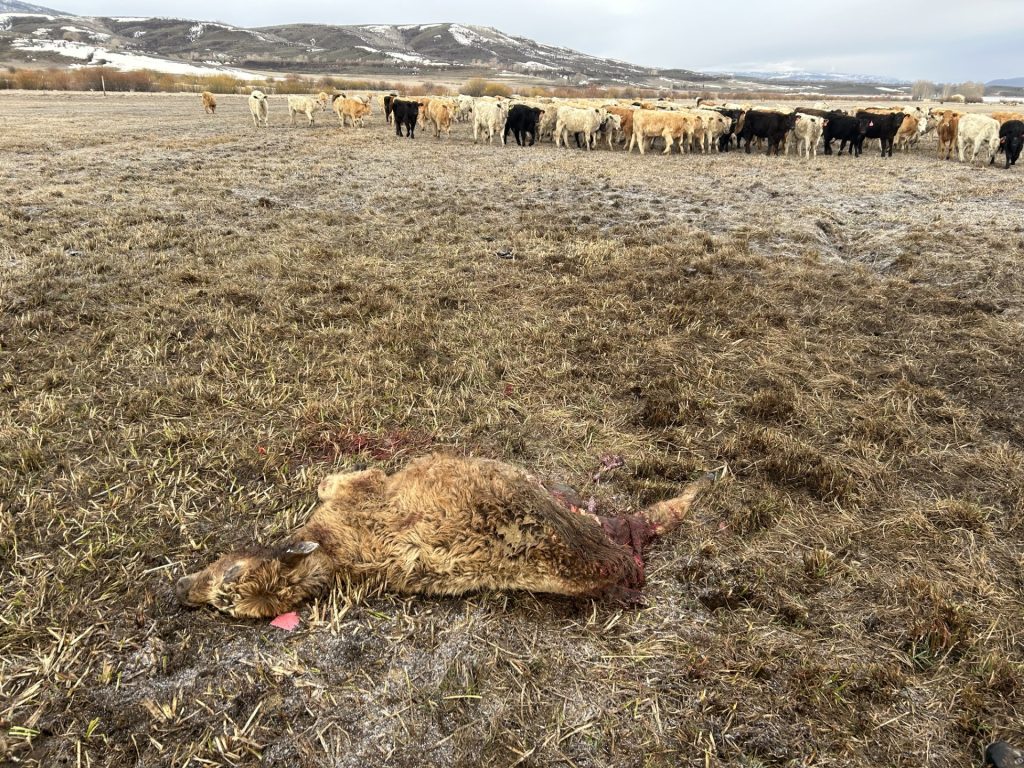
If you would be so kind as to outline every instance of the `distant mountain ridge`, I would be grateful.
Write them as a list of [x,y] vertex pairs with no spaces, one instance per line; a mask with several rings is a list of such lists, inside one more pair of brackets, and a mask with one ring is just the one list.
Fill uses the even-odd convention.
[[35,5],[14,0],[0,0],[0,13],[40,13],[48,15],[71,16],[63,12],[41,6]]
[[897,78],[860,74],[829,72],[816,72],[793,67],[783,67],[778,69],[721,70],[722,74],[729,74],[734,77],[738,77],[777,82],[806,82],[811,83],[834,82],[848,82],[867,83],[879,85],[910,85],[909,81],[902,80]]
[[906,84],[894,78],[810,72],[796,69],[706,73],[678,68],[653,68],[597,56],[504,33],[496,28],[447,22],[426,24],[374,25],[288,24],[249,29],[221,22],[165,17],[101,17],[79,16],[15,0],[0,0],[0,64],[19,66],[81,66],[105,64],[122,69],[148,69],[181,74],[224,74],[245,78],[258,77],[252,73],[342,74],[349,77],[384,80],[397,76],[457,80],[478,76],[529,84],[696,90],[791,92],[814,94],[846,93],[872,95],[902,93]]
[[1014,78],[1000,79],[990,81],[985,85],[994,86],[1015,87],[1024,88],[1024,77],[1018,77]]
[[162,58],[191,65],[267,71],[327,74],[338,72],[384,78],[398,74],[417,74],[423,76],[516,76],[542,82],[581,85],[591,84],[656,87],[693,87],[713,78],[701,73],[678,69],[655,69],[599,57],[506,34],[492,27],[445,23],[410,25],[354,25],[292,24],[250,29],[220,22],[154,17],[95,17],[75,16],[46,9],[35,11],[15,0],[2,0],[7,16],[0,10],[0,62],[68,63],[68,58],[95,63],[102,59],[128,67],[127,57]]

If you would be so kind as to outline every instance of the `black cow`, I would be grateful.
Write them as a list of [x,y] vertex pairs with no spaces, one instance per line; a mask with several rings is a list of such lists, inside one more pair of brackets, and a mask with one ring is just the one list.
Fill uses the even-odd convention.
[[392,112],[397,136],[402,136],[402,130],[403,124],[406,128],[406,137],[415,139],[414,134],[417,121],[420,104],[415,101],[411,101],[394,98],[392,102]]
[[859,110],[856,115],[859,122],[859,132],[863,138],[870,138],[879,139],[881,143],[881,157],[891,156],[895,137],[905,117],[904,113],[900,112],[885,114],[877,114]]
[[[1005,169],[1015,164],[1024,146],[1024,121],[1016,120],[1009,120],[1000,127],[1000,141],[999,150],[1005,154],[1006,160]],[[994,163],[994,155],[991,162]]]
[[799,113],[820,117],[826,120],[830,120],[836,117],[848,116],[847,113],[840,110],[824,110],[809,108],[798,107],[794,110]]
[[504,131],[505,144],[510,131],[514,134],[518,146],[526,146],[526,137],[529,133],[529,146],[533,146],[538,132],[538,123],[544,112],[542,109],[521,104],[516,104],[511,107],[508,114]]
[[730,119],[730,130],[719,137],[719,151],[726,152],[731,148],[732,140],[735,135],[740,115],[742,111],[737,109],[713,108],[717,112]]
[[850,146],[850,154],[857,156],[861,155],[863,137],[860,133],[860,124],[857,118],[842,114],[838,114],[828,119],[823,131],[824,143],[824,152],[828,155],[832,154],[831,144],[832,140],[840,140],[840,146],[837,154],[841,155],[848,142]]
[[390,125],[392,123],[393,105],[394,100],[397,98],[397,94],[392,93],[384,96],[383,100],[386,123]]
[[745,153],[750,154],[752,141],[754,137],[765,139],[768,145],[767,154],[771,155],[773,151],[778,155],[781,144],[787,132],[793,129],[796,119],[796,114],[786,114],[751,110],[746,113],[740,135],[740,139],[745,143]]

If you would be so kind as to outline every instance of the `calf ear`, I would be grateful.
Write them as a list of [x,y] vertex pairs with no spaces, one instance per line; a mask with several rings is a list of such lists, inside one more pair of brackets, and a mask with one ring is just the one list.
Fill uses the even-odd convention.
[[287,565],[293,566],[319,548],[319,543],[311,541],[299,541],[282,545],[278,551],[277,558]]
[[222,581],[225,583],[231,583],[238,579],[243,569],[243,563],[235,563],[225,572]]

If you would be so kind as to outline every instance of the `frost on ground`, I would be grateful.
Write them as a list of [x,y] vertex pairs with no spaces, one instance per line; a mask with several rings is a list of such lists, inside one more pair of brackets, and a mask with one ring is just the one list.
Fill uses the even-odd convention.
[[[206,116],[196,95],[1,94],[0,107],[0,543],[4,609],[0,632],[0,747],[25,765],[532,765],[691,766],[724,765],[960,766],[977,764],[988,740],[1024,741],[1024,528],[1024,388],[1022,173],[936,160],[933,144],[892,158],[691,156],[474,145],[464,124],[448,140],[396,138],[378,112],[364,129],[289,127],[283,98],[270,97],[270,130],[254,131],[244,97],[218,96],[217,117]],[[456,601],[393,597],[354,581],[303,608],[296,632],[177,607],[172,587],[180,573],[237,544],[276,541],[308,514],[323,474],[363,462],[391,469],[434,447],[500,458],[576,487],[602,509],[632,510],[665,497],[708,468],[730,470],[680,531],[651,550],[646,609],[524,595],[480,595]],[[604,456],[621,456],[625,464],[599,472]]]

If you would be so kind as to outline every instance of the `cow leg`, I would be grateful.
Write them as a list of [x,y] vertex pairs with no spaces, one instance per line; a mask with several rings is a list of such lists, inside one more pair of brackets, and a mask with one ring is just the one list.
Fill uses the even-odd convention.
[[[665,148],[663,152],[663,155],[671,154],[672,147],[674,143],[674,139],[670,129],[666,128],[662,135],[665,141]],[[680,151],[682,152],[682,147],[680,147]]]

